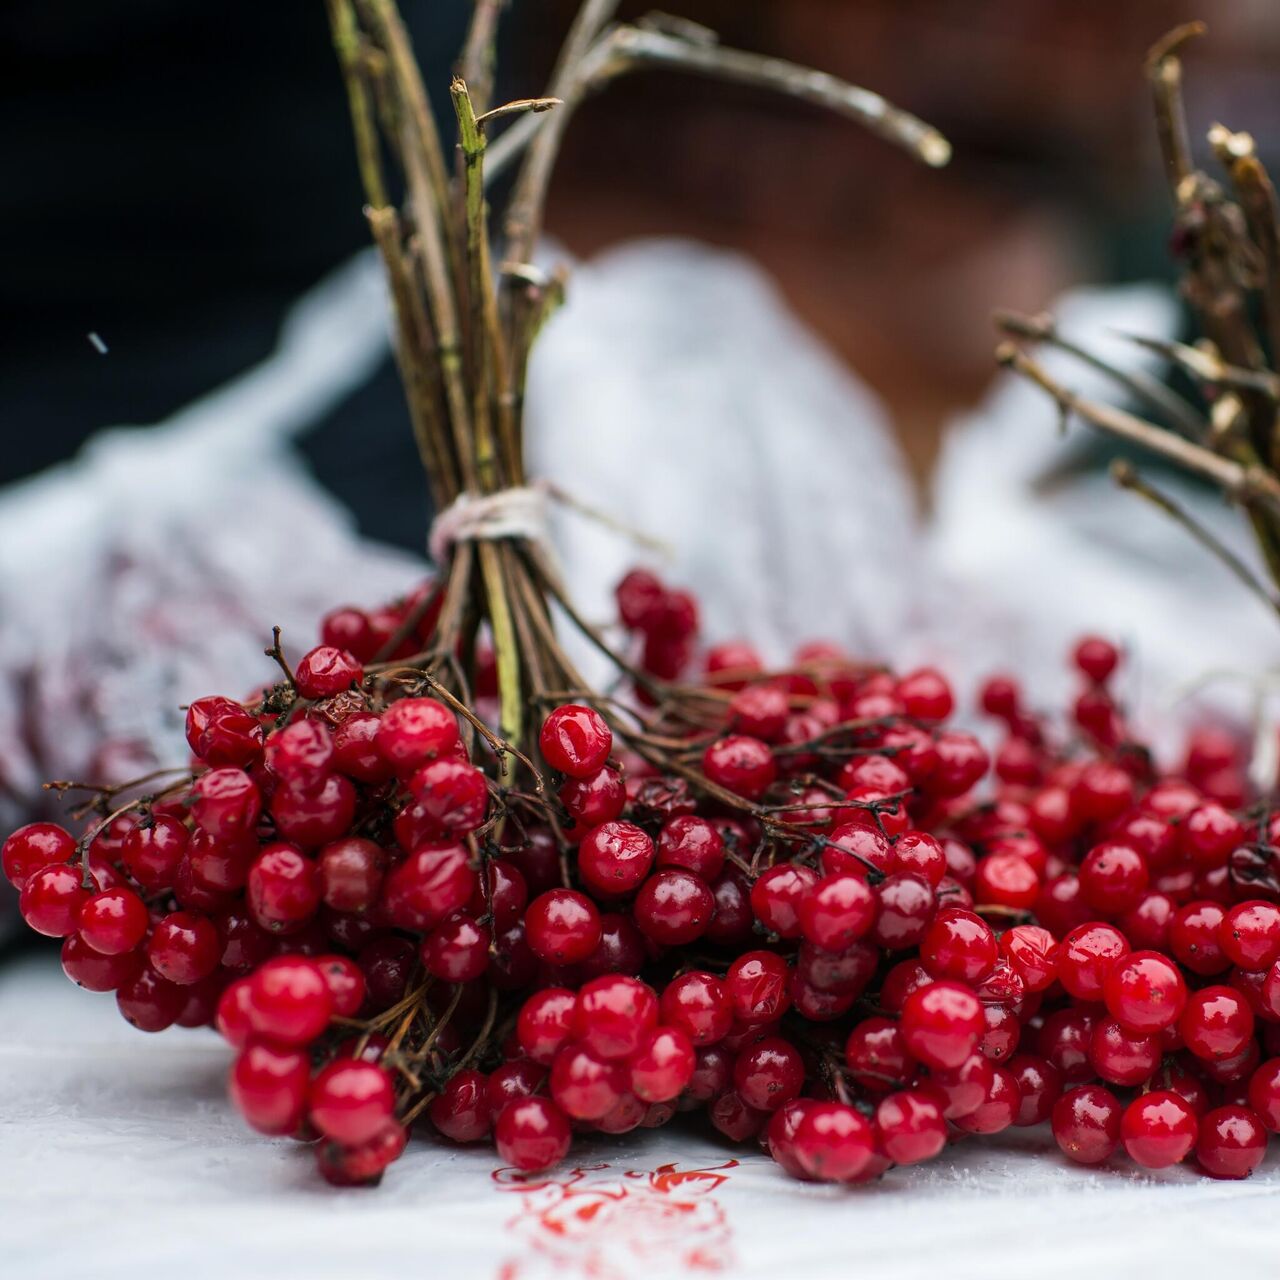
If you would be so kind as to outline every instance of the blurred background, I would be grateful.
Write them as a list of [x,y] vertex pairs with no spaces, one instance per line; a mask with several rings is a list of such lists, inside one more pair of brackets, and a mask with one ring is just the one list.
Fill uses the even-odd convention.
[[[664,73],[625,77],[576,117],[552,192],[548,231],[581,258],[638,235],[678,234],[741,250],[765,267],[793,309],[883,397],[916,478],[928,474],[945,418],[976,399],[991,377],[991,311],[997,304],[1036,310],[1071,283],[1168,278],[1163,250],[1167,213],[1140,67],[1145,48],[1172,24],[1203,15],[1212,31],[1188,56],[1191,117],[1254,130],[1274,167],[1280,142],[1280,7],[1271,0],[987,0],[684,0],[678,12],[721,31],[724,41],[817,66],[877,90],[937,125],[956,145],[953,165],[930,173],[845,121],[765,94]],[[10,322],[0,386],[0,484],[69,457],[90,433],[114,423],[151,424],[242,371],[272,350],[287,305],[367,242],[343,96],[320,0],[175,6],[162,0],[110,0],[69,10],[34,0],[9,0],[0,15],[5,152],[3,305]],[[363,533],[419,551],[424,511],[390,362],[305,442],[310,466],[357,514]],[[537,92],[575,8],[574,0],[515,2],[504,17],[499,96]],[[404,6],[431,84],[442,91],[470,9],[467,0],[406,0]],[[622,17],[642,14],[648,5],[623,3]]]

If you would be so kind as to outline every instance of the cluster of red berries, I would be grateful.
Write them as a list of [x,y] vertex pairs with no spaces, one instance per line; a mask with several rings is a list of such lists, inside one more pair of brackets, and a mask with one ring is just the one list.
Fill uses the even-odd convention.
[[[1067,741],[1026,708],[1013,680],[990,679],[980,706],[1008,728],[993,761],[973,734],[948,728],[953,692],[932,668],[901,675],[853,662],[830,645],[809,645],[778,675],[742,643],[710,649],[692,699],[668,705],[646,684],[652,718],[624,752],[598,708],[557,705],[541,724],[537,781],[509,774],[448,702],[365,669],[381,651],[406,659],[430,640],[436,607],[429,592],[392,610],[337,610],[285,685],[244,703],[215,695],[191,704],[186,725],[194,766],[177,784],[102,820],[80,840],[51,822],[24,826],[3,844],[3,866],[32,929],[61,939],[65,972],[87,990],[114,992],[122,1015],[141,1030],[213,1024],[237,1051],[230,1094],[255,1130],[314,1142],[323,1175],[342,1185],[375,1182],[420,1121],[454,1142],[493,1141],[503,1162],[531,1171],[563,1159],[575,1130],[617,1134],[699,1110],[732,1141],[758,1140],[789,1173],[849,1183],[934,1157],[951,1141],[1047,1121],[1070,1159],[1095,1164],[1118,1150],[1153,1169],[1191,1157],[1211,1176],[1244,1177],[1259,1164],[1280,1114],[1280,816],[1248,808],[1238,747],[1218,731],[1194,734],[1184,766],[1164,777],[1130,734],[1109,687],[1120,657],[1108,642],[1088,638],[1074,653],[1085,682]],[[637,636],[640,671],[670,679],[692,663],[698,616],[693,599],[636,570],[618,588],[621,624]]]

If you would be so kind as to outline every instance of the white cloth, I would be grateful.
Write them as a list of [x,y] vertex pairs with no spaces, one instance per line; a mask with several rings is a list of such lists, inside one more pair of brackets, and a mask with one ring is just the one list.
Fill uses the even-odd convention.
[[578,1143],[564,1166],[523,1186],[495,1177],[496,1157],[488,1150],[459,1150],[417,1137],[377,1189],[333,1189],[319,1181],[310,1152],[289,1140],[268,1140],[246,1130],[223,1096],[230,1052],[212,1032],[137,1033],[120,1021],[112,999],[71,988],[50,958],[41,957],[0,970],[0,1273],[7,1280],[125,1280],[181,1273],[185,1280],[221,1280],[229,1276],[308,1280],[427,1276],[461,1280],[672,1280],[719,1275],[728,1280],[924,1280],[988,1280],[993,1273],[1052,1280],[1094,1275],[1139,1280],[1203,1280],[1206,1275],[1272,1280],[1276,1272],[1280,1152],[1245,1184],[1210,1183],[1186,1168],[1146,1175],[1123,1163],[1095,1172],[1068,1165],[1042,1128],[965,1142],[925,1167],[895,1170],[873,1186],[846,1188],[801,1184],[754,1150],[738,1150],[693,1125]]

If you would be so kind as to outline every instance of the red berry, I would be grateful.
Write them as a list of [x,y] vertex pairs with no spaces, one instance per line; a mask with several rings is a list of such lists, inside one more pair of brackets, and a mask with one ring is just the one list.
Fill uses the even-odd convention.
[[664,1024],[679,1028],[687,1035],[694,1046],[700,1047],[718,1042],[729,1032],[733,1021],[733,1006],[724,982],[710,973],[694,970],[682,974],[672,980],[663,991],[660,1002],[661,1018]]
[[696,1062],[694,1047],[685,1033],[677,1027],[661,1026],[647,1032],[640,1046],[628,1064],[630,1088],[637,1098],[647,1103],[667,1102],[679,1096],[692,1077]]
[[1113,644],[1102,638],[1095,636],[1084,636],[1077,642],[1072,655],[1073,662],[1079,671],[1092,681],[1098,684],[1105,683],[1114,672],[1119,662],[1119,652]]
[[800,1094],[804,1081],[804,1067],[799,1052],[786,1040],[778,1036],[769,1036],[745,1048],[734,1063],[734,1082],[737,1093],[747,1105],[758,1111],[773,1111]]
[[1264,1125],[1272,1132],[1280,1133],[1280,1058],[1272,1058],[1258,1067],[1251,1076],[1248,1088],[1248,1100],[1250,1105],[1260,1117]]
[[1212,1177],[1223,1179],[1242,1179],[1248,1177],[1260,1164],[1266,1152],[1267,1134],[1259,1115],[1248,1107],[1237,1105],[1225,1105],[1209,1112],[1200,1119],[1196,1147],[1196,1158],[1202,1169]]
[[498,1116],[494,1128],[494,1137],[499,1156],[508,1164],[526,1172],[538,1171],[556,1164],[568,1153],[571,1137],[569,1124],[562,1111],[550,1100],[540,1097],[530,1097],[507,1106]]
[[360,837],[347,837],[324,845],[316,859],[317,880],[322,899],[329,907],[342,912],[365,912],[377,902],[387,861],[385,852],[374,842]]
[[650,627],[660,611],[666,592],[660,580],[650,571],[638,568],[630,571],[622,578],[615,589],[615,597],[623,626],[630,630],[644,630]]
[[703,770],[708,780],[748,800],[757,800],[777,778],[777,766],[769,747],[759,739],[742,735],[732,735],[707,746],[703,756]]
[[573,1119],[585,1121],[599,1120],[610,1112],[627,1090],[626,1070],[620,1063],[603,1061],[583,1045],[569,1044],[560,1049],[553,1060],[550,1078],[550,1092],[557,1106]]
[[654,842],[641,828],[629,822],[610,821],[589,831],[579,845],[578,869],[585,886],[602,897],[623,896],[636,890],[644,881],[653,865],[655,854]]
[[281,1044],[306,1045],[326,1030],[333,1011],[333,999],[320,966],[310,959],[298,956],[280,956],[264,963],[250,978],[249,1020],[256,1034]]
[[854,1080],[870,1093],[885,1093],[909,1083],[916,1065],[907,1049],[905,1037],[898,1023],[888,1018],[874,1016],[863,1020],[852,1029],[845,1044],[845,1063]]
[[612,733],[602,716],[592,708],[578,704],[565,704],[553,710],[544,720],[539,736],[539,746],[544,759],[551,768],[570,777],[582,779],[593,775],[604,766],[612,749]]
[[572,1033],[574,1011],[577,999],[573,992],[565,988],[551,987],[531,994],[522,1006],[517,1020],[516,1035],[522,1052],[536,1063],[549,1067],[560,1047],[568,1042]]
[[925,667],[904,676],[897,683],[895,692],[907,717],[929,723],[938,723],[949,717],[954,707],[954,699],[950,685],[937,669]]
[[1069,993],[1081,1000],[1096,1001],[1102,998],[1105,981],[1118,961],[1129,952],[1129,944],[1119,930],[1107,924],[1089,923],[1073,929],[1063,940],[1058,963],[1059,980]]
[[874,1156],[874,1136],[870,1123],[850,1105],[834,1102],[815,1102],[805,1110],[796,1127],[793,1143],[796,1160],[811,1177],[826,1181],[845,1182],[855,1179],[868,1165]]
[[1026,992],[1040,992],[1050,986],[1056,980],[1059,946],[1050,931],[1035,925],[1018,925],[1002,934],[999,943],[1001,955],[1007,960],[1022,981]]
[[1013,1076],[1019,1091],[1019,1107],[1013,1123],[1019,1127],[1033,1126],[1049,1119],[1055,1105],[1062,1093],[1063,1085],[1061,1073],[1046,1059],[1030,1054],[1016,1054],[1007,1061],[1007,1068]]
[[994,967],[1000,952],[993,930],[977,914],[959,909],[948,909],[939,912],[929,926],[920,945],[920,959],[933,976],[971,983],[980,982]]
[[525,919],[525,930],[528,944],[536,955],[547,962],[564,965],[577,963],[589,957],[601,940],[602,932],[599,913],[593,903],[583,894],[569,889],[552,889],[538,896],[528,906]]
[[481,977],[488,967],[490,946],[492,938],[490,929],[463,912],[456,912],[436,926],[422,944],[421,957],[426,971],[445,982],[458,983],[471,982]]
[[875,1123],[880,1145],[886,1156],[898,1164],[905,1165],[923,1162],[936,1156],[946,1145],[947,1127],[938,1095],[924,1089],[896,1091],[883,1097],[877,1105]]
[[1112,1017],[1097,1020],[1093,1029],[1089,1052],[1090,1060],[1098,1076],[1108,1083],[1128,1087],[1139,1085],[1154,1073],[1161,1061],[1161,1046],[1156,1036],[1131,1033]]
[[737,692],[729,703],[729,726],[735,732],[766,742],[776,741],[782,733],[790,713],[789,699],[783,689],[770,685],[752,685]]
[[69,979],[86,990],[97,992],[113,991],[130,982],[139,974],[144,958],[139,950],[108,956],[95,951],[77,934],[71,934],[64,940],[61,951],[61,961],[63,969]]
[[1106,842],[1095,847],[1082,862],[1079,873],[1083,898],[1094,910],[1110,917],[1118,916],[1133,907],[1147,890],[1149,879],[1145,861],[1140,854],[1128,846],[1113,842]]
[[19,898],[19,909],[26,924],[36,932],[51,937],[64,937],[76,930],[80,910],[89,897],[89,891],[83,887],[81,871],[64,863],[52,863],[30,874],[26,879]]
[[429,698],[408,698],[393,703],[382,715],[375,739],[377,750],[397,774],[406,776],[419,766],[438,757],[451,755],[460,743],[457,722],[453,713],[440,703]]
[[185,826],[175,818],[162,815],[155,817],[151,824],[134,826],[124,838],[121,857],[125,868],[141,888],[148,893],[171,889],[174,883],[178,866],[189,845],[189,834]]
[[1226,914],[1225,909],[1218,903],[1210,901],[1196,901],[1181,907],[1171,921],[1169,929],[1169,946],[1173,956],[1178,962],[1195,973],[1205,976],[1221,973],[1230,968],[1231,962],[1221,947],[1221,926]]
[[677,869],[656,872],[643,884],[634,902],[633,913],[636,925],[644,936],[660,946],[684,946],[699,938],[706,930],[715,910],[715,899],[710,889],[701,879],[689,872]]
[[1125,956],[1112,967],[1104,982],[1103,993],[1108,1010],[1117,1021],[1132,1033],[1145,1034],[1161,1031],[1177,1022],[1186,1004],[1188,988],[1177,966],[1165,956],[1153,951],[1137,951]]
[[30,877],[48,865],[68,863],[76,854],[76,840],[63,828],[53,823],[37,822],[21,827],[10,835],[0,848],[0,863],[6,876],[15,889],[21,891]]
[[618,770],[605,766],[586,778],[569,778],[557,794],[574,821],[573,831],[579,833],[620,818],[626,804],[626,787],[621,774]]
[[757,950],[742,954],[730,964],[725,981],[725,988],[731,1002],[735,1019],[747,1024],[765,1024],[779,1019],[790,1004],[789,988],[790,970],[785,960],[773,952]]
[[320,699],[330,697],[359,684],[363,680],[364,672],[360,661],[344,649],[326,644],[312,649],[299,660],[294,670],[295,682],[300,695],[309,699]]
[[901,1029],[908,1050],[913,1057],[929,1066],[942,1069],[958,1067],[975,1051],[983,1030],[982,1006],[971,990],[954,982],[939,981],[913,991],[904,1002],[901,1015]]
[[482,771],[469,763],[451,759],[441,759],[428,763],[413,774],[409,787],[417,805],[434,829],[433,835],[458,835],[473,831],[483,823],[487,812],[489,797],[487,781]]
[[1016,1080],[1006,1068],[993,1067],[991,1080],[981,1104],[972,1111],[955,1119],[956,1126],[966,1132],[981,1134],[995,1134],[1013,1125],[1021,1102],[1021,1098]]
[[1089,1165],[1101,1163],[1111,1156],[1120,1143],[1123,1106],[1111,1091],[1097,1084],[1073,1089],[1062,1095],[1054,1105],[1052,1113],[1052,1126],[1054,1137],[1060,1149],[1075,1162]]
[[288,932],[299,927],[314,915],[321,902],[320,884],[316,864],[290,843],[273,843],[263,847],[247,873],[246,897],[252,917],[262,928],[276,932]]
[[842,951],[869,931],[874,923],[877,911],[877,898],[862,878],[846,875],[838,875],[824,879],[806,893],[800,904],[800,924],[803,935],[815,945],[829,951]]
[[232,1100],[250,1125],[257,1131],[270,1135],[286,1135],[296,1132],[303,1118],[309,1073],[306,1057],[301,1052],[264,1043],[247,1045],[232,1067],[229,1087]]
[[185,990],[163,978],[147,965],[139,969],[134,977],[120,984],[116,991],[117,1005],[123,1017],[137,1029],[147,1032],[158,1032],[166,1029],[176,1022],[185,1005],[187,997]]
[[1121,1138],[1126,1151],[1135,1162],[1147,1168],[1158,1169],[1179,1163],[1191,1152],[1198,1135],[1198,1124],[1194,1110],[1179,1094],[1166,1090],[1157,1090],[1140,1096],[1127,1106],[1121,1121]]
[[618,1060],[632,1057],[658,1022],[659,1009],[657,997],[648,985],[632,977],[620,975],[607,975],[588,982],[579,990],[572,1018],[573,1036],[601,1060]]
[[217,929],[209,919],[191,912],[179,911],[165,916],[155,926],[147,949],[148,959],[155,971],[170,982],[184,986],[195,983],[208,976],[217,968],[223,947]]
[[391,1078],[381,1066],[353,1059],[337,1059],[321,1070],[309,1086],[308,1110],[311,1121],[322,1134],[348,1146],[358,1146],[374,1138],[391,1120],[396,1100]]
[[703,818],[691,815],[679,815],[666,822],[660,830],[657,845],[656,865],[661,868],[674,867],[686,869],[710,884],[721,874],[725,860],[725,844],[723,838],[712,823]]
[[791,864],[783,864],[769,868],[756,881],[751,890],[751,905],[756,918],[767,930],[786,938],[794,938],[802,935],[801,906],[817,883],[818,877],[810,868]]
[[251,834],[256,826],[261,809],[261,793],[251,777],[240,768],[225,767],[210,770],[197,779],[192,788],[191,814],[196,824],[214,838],[229,841]]
[[1219,939],[1223,951],[1233,964],[1250,971],[1263,971],[1269,969],[1280,957],[1280,905],[1266,900],[1252,900],[1239,903],[1228,910],[1220,926]]
[[1244,1052],[1253,1037],[1255,1020],[1252,1009],[1242,994],[1231,987],[1216,984],[1191,993],[1179,1021],[1179,1030],[1186,1048],[1199,1058],[1210,1061],[1231,1059]]
[[131,951],[142,941],[149,923],[147,908],[141,899],[130,890],[117,888],[107,890],[89,898],[81,905],[78,916],[78,931],[83,941],[96,951],[105,955],[116,955]]
[[467,852],[461,845],[430,843],[418,848],[388,874],[383,883],[382,900],[390,919],[400,928],[428,931],[450,914],[466,906],[477,889],[477,877],[470,865]]
[[464,1069],[451,1077],[439,1094],[429,1105],[428,1114],[437,1130],[456,1144],[480,1141],[491,1133],[492,1117],[483,1074],[473,1069]]
[[212,767],[229,766],[246,766],[257,760],[262,753],[263,729],[257,717],[238,703],[220,695],[195,700],[188,708],[186,719],[186,738],[193,753],[201,760]]

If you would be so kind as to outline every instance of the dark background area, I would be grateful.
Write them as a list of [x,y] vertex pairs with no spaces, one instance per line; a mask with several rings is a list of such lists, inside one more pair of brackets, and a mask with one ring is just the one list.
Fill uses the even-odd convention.
[[[1188,54],[1188,94],[1198,139],[1212,119],[1255,131],[1272,162],[1280,157],[1280,7],[1271,0],[1108,0],[686,0],[676,11],[718,29],[726,42],[814,64],[877,90],[939,126],[956,146],[953,166],[930,173],[847,122],[761,93],[668,74],[633,75],[578,113],[553,187],[548,230],[584,257],[634,235],[682,234],[743,250],[774,275],[793,307],[885,397],[918,476],[926,475],[945,416],[976,399],[990,375],[990,310],[999,303],[1036,310],[1069,284],[1164,275],[1164,197],[1140,64],[1146,47],[1170,25],[1196,15],[1211,20],[1210,37]],[[268,354],[288,303],[367,241],[345,107],[320,0],[177,5],[157,0],[110,0],[66,6],[11,0],[0,11],[4,259],[0,293],[8,321],[0,389],[0,484],[71,456],[87,434],[110,424],[155,422]],[[421,501],[394,373],[389,366],[307,439],[308,456],[320,477],[355,509],[367,533],[420,548]],[[576,6],[572,0],[515,0],[503,22],[499,98],[538,91]],[[430,83],[442,98],[470,8],[466,0],[403,3]],[[88,342],[92,331],[110,347],[103,357]],[[622,17],[650,7],[624,3]]]

